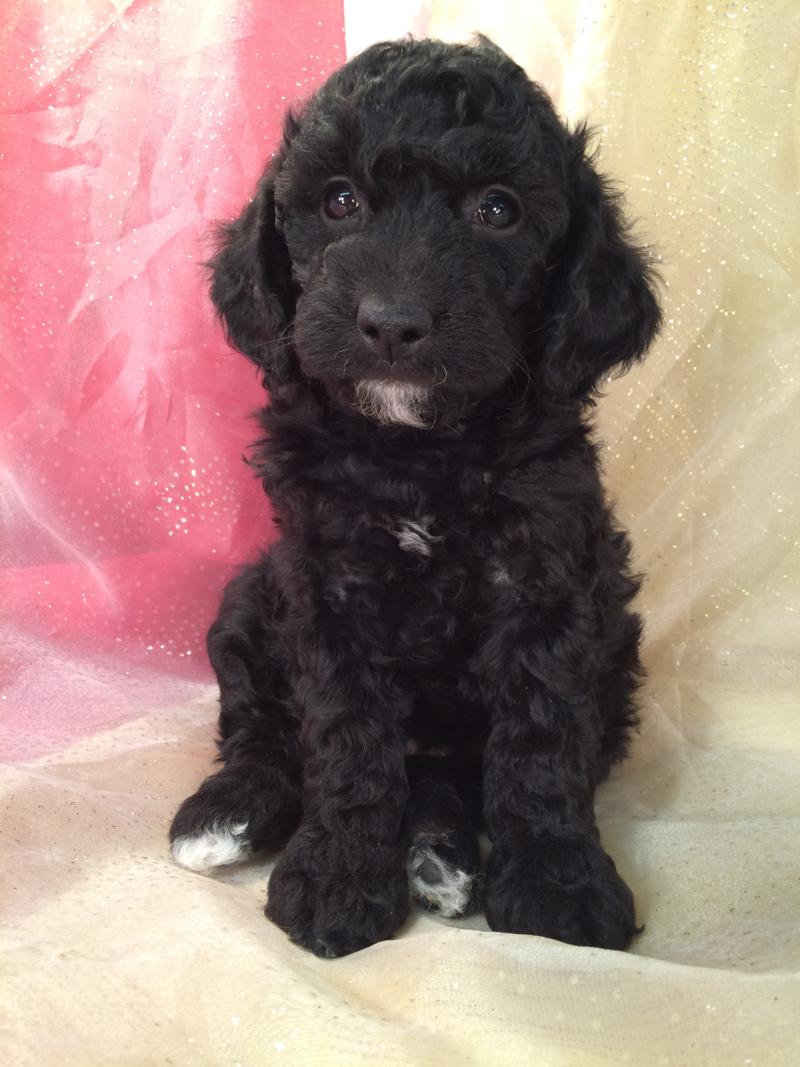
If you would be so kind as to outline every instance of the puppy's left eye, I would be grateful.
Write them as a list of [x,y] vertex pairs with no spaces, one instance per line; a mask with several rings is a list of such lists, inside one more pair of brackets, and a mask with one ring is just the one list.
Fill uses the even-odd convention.
[[480,202],[473,215],[473,221],[481,225],[485,225],[495,229],[506,229],[513,225],[520,217],[520,210],[516,201],[510,194],[499,191],[490,191]]
[[356,217],[360,211],[360,204],[354,191],[348,186],[344,184],[338,184],[333,186],[326,192],[324,200],[324,209],[327,216],[335,221],[339,221]]

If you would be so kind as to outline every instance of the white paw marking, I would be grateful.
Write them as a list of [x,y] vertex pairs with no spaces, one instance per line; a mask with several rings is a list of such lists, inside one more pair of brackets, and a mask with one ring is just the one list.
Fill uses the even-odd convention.
[[[455,867],[449,866],[436,852],[432,846],[413,845],[410,851],[407,869],[413,897],[445,918],[455,918],[464,914],[469,908],[475,876]],[[436,873],[436,880],[432,882],[426,880],[420,875],[426,866],[432,866]]]
[[176,838],[172,843],[171,849],[174,860],[180,865],[197,872],[205,873],[217,867],[229,865],[245,859],[251,850],[249,843],[244,835],[248,824],[244,822],[237,824],[216,824],[210,829],[195,835],[186,835]]
[[430,526],[433,520],[428,515],[419,520],[401,519],[393,532],[398,541],[399,546],[406,551],[412,552],[424,558],[430,558],[432,554],[432,542],[441,539],[430,532]]
[[362,414],[383,423],[392,423],[425,429],[427,425],[423,418],[424,406],[430,392],[423,387],[407,383],[366,380],[356,383],[356,400]]

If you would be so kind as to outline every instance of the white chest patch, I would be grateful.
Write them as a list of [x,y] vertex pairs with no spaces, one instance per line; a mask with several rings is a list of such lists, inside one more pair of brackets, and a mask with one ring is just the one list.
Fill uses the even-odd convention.
[[427,515],[418,520],[402,519],[397,523],[396,528],[392,531],[402,549],[418,555],[423,558],[430,558],[433,550],[433,544],[441,538],[432,534],[430,528],[433,522],[432,518]]
[[217,867],[230,865],[246,858],[250,852],[250,845],[245,835],[248,823],[215,823],[212,827],[197,834],[178,837],[172,843],[171,849],[174,860],[180,865],[197,872],[205,873]]
[[495,562],[491,564],[490,570],[491,580],[494,585],[501,586],[509,586],[513,584],[509,573],[505,565],[499,562]]
[[356,399],[362,414],[379,422],[399,424],[424,429],[428,425],[423,416],[426,401],[430,392],[424,387],[407,383],[364,380],[356,384]]

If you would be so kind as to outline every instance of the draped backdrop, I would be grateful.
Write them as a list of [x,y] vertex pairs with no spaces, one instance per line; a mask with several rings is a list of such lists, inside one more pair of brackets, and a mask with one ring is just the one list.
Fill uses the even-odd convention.
[[[800,805],[798,487],[798,130],[792,109],[798,86],[800,10],[794,0],[558,0],[438,1],[304,0],[31,0],[5,4],[0,21],[0,724],[2,811],[0,1022],[5,1063],[70,1067],[118,1064],[484,1065],[755,1065],[800,1063],[796,1014],[800,985]],[[397,939],[333,963],[303,954],[261,916],[269,859],[203,878],[170,863],[164,834],[174,808],[210,768],[217,696],[202,644],[227,576],[274,536],[262,491],[242,462],[261,395],[254,370],[226,347],[204,290],[211,223],[236,215],[279,136],[281,116],[347,57],[374,40],[410,33],[460,40],[487,32],[546,87],[569,122],[588,117],[597,132],[600,166],[624,191],[640,237],[660,249],[666,328],[644,365],[611,385],[597,415],[607,486],[634,538],[637,567],[648,575],[638,604],[646,620],[644,718],[631,758],[597,795],[602,838],[635,892],[645,931],[628,954],[610,953],[489,932],[481,918],[451,924],[416,912]]]

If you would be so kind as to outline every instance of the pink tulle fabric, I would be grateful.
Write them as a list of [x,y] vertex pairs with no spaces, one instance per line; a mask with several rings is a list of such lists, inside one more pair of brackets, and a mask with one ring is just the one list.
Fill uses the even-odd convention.
[[0,551],[2,742],[11,755],[27,756],[139,713],[146,689],[175,702],[212,682],[202,642],[227,577],[273,537],[267,501],[241,457],[257,433],[250,415],[263,398],[254,368],[228,348],[207,297],[204,269],[214,222],[237,214],[277,141],[286,105],[303,99],[345,56],[339,0],[264,2],[153,0],[113,5],[96,0],[80,5],[59,0],[18,5],[8,14],[0,67],[2,113],[0,195],[2,317],[0,321],[3,543]]

